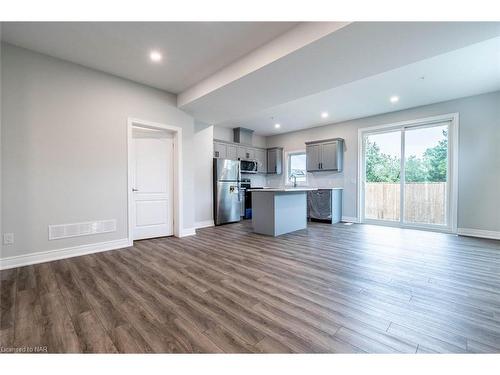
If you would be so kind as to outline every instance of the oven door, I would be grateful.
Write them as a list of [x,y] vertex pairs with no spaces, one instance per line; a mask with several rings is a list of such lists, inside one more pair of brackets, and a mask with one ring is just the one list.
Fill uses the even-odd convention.
[[241,160],[240,163],[241,173],[257,173],[257,162],[253,160]]

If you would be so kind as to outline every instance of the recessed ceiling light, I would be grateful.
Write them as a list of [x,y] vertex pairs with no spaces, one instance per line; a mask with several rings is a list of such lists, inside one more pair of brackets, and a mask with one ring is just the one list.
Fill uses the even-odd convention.
[[390,98],[390,102],[393,103],[395,103],[399,101],[399,97],[397,96],[391,96]]
[[322,112],[321,115],[322,118],[328,118],[329,115],[328,112]]
[[160,52],[156,51],[151,51],[149,57],[150,55],[150,59],[154,62],[160,62],[162,59],[162,54]]
[[278,123],[277,123],[273,126],[277,129],[278,129],[282,126]]

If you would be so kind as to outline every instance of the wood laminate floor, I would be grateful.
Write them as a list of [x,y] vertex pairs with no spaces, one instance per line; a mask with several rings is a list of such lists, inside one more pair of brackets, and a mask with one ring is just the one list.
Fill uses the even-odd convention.
[[49,352],[78,352],[245,353],[249,352],[390,353],[431,353],[500,352],[500,241],[477,239],[429,232],[364,225],[332,225],[311,223],[308,229],[274,238],[252,234],[249,221],[220,227],[198,230],[197,236],[136,241],[134,247],[8,270],[1,271],[1,306],[0,345],[3,352],[16,348],[46,347]]

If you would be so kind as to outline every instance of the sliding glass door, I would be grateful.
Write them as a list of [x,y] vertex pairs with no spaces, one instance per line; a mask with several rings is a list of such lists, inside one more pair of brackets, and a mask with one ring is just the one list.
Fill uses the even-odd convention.
[[450,225],[450,150],[449,145],[450,121],[424,124],[401,126],[362,132],[362,191],[361,196],[362,220],[366,222],[384,223],[390,225],[438,228],[447,229]]
[[400,192],[401,178],[401,131],[390,131],[381,133],[367,134],[365,140],[365,218],[375,220],[399,222],[401,217],[401,196]]
[[405,156],[404,171],[404,223],[446,226],[447,222],[448,162],[448,124],[439,124],[434,126],[411,128],[404,131]]

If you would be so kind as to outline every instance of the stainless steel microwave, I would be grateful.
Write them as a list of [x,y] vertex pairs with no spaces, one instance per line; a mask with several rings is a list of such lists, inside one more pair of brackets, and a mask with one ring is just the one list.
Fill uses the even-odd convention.
[[240,167],[241,173],[257,173],[258,171],[257,161],[253,160],[241,160],[240,163]]

